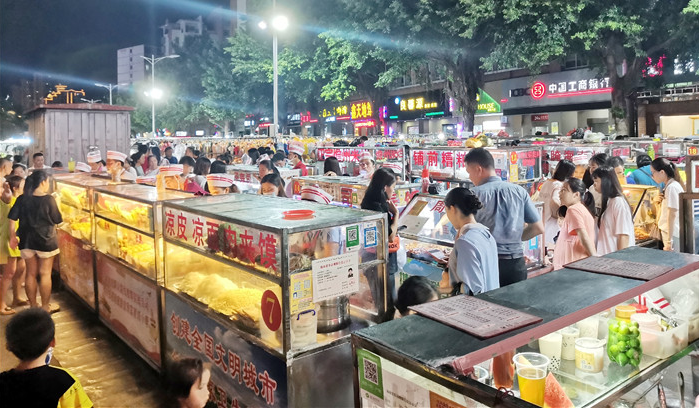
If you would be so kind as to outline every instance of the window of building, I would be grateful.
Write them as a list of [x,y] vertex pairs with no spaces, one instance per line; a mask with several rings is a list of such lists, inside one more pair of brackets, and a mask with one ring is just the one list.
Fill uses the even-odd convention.
[[564,64],[564,69],[576,69],[589,66],[589,62],[588,60],[583,58],[576,54],[573,55],[567,58]]

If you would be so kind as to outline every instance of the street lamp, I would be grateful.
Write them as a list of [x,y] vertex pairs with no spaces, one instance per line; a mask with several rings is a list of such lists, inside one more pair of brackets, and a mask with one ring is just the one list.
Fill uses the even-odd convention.
[[[275,139],[279,128],[278,123],[278,55],[277,36],[277,32],[283,31],[287,29],[289,24],[288,18],[283,15],[277,15],[271,19],[273,39],[273,109],[274,117],[273,115],[274,123],[274,136]],[[264,20],[259,22],[258,27],[263,30],[267,29],[267,24]]]
[[121,85],[126,85],[125,83],[112,85],[111,82],[107,85],[99,83],[95,83],[94,85],[100,87],[102,87],[109,90],[109,104],[112,105],[112,91]]
[[149,58],[144,56],[141,56],[144,60],[151,64],[151,76],[152,80],[151,83],[152,85],[150,94],[152,103],[152,137],[155,137],[155,99],[159,99],[162,95],[162,91],[155,88],[154,77],[155,68],[155,64],[160,61],[166,59],[178,58],[180,55],[174,54],[166,56],[157,58],[153,55]]

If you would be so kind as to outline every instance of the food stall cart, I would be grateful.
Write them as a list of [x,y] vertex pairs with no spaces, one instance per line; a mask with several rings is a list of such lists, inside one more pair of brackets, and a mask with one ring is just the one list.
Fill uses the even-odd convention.
[[136,184],[99,187],[93,190],[93,197],[95,240],[95,257],[97,284],[98,310],[100,320],[147,362],[157,368],[161,367],[161,317],[160,287],[163,281],[162,266],[162,254],[161,205],[167,200],[191,198],[193,194],[172,190],[159,191],[154,187]]
[[103,178],[92,177],[90,174],[75,173],[69,174],[53,175],[53,189],[57,194],[57,201],[64,223],[58,228],[57,235],[60,252],[58,263],[60,275],[65,287],[92,310],[96,312],[95,285],[95,276],[93,247],[94,243],[94,216],[92,202],[92,191],[96,187],[119,184]]
[[[252,165],[235,164],[226,166],[226,172],[235,176],[235,184],[240,188],[241,192],[248,192],[256,194],[260,191],[259,170],[258,166]],[[280,175],[286,184],[292,182],[292,178],[295,177],[300,176],[300,170],[296,169],[281,168],[277,168],[280,173]]]
[[164,321],[166,325],[166,362],[177,356],[199,356],[212,362],[213,399],[220,406],[352,406],[352,369],[349,333],[383,318],[387,308],[385,279],[387,228],[384,214],[329,205],[266,196],[234,194],[168,202],[163,205],[165,262]]
[[657,187],[640,185],[627,184],[622,186],[623,192],[631,208],[633,217],[636,245],[647,246],[651,246],[657,243],[652,237],[653,231],[657,229],[658,216],[657,211],[659,208],[653,202],[660,192]]
[[[448,294],[451,289],[449,282],[448,275],[445,271],[448,262],[448,258],[453,248],[455,231],[448,219],[444,202],[444,197],[424,194],[419,194],[414,196],[408,205],[401,213],[398,226],[398,233],[401,238],[407,253],[407,260],[401,275],[401,283],[410,276],[425,276],[432,282],[436,290],[442,295]],[[522,244],[528,272],[534,274],[541,272],[544,265],[544,239],[542,234]],[[543,203],[536,202],[535,205],[541,217],[543,209]]]
[[[334,205],[348,206],[360,208],[361,204],[370,181],[370,179],[361,177],[308,176],[306,177],[293,177],[293,194],[299,198],[301,190],[304,186],[318,186],[332,196]],[[412,197],[420,191],[420,183],[397,183],[392,200],[399,209],[405,207]]]
[[687,156],[685,160],[687,179],[685,193],[680,194],[680,207],[679,211],[680,227],[680,251],[692,254],[699,254],[699,156],[694,155],[692,156]]
[[324,175],[324,162],[326,157],[336,157],[340,163],[340,167],[344,174],[352,176],[358,176],[359,172],[358,159],[361,152],[369,152],[372,156],[376,164],[376,168],[381,167],[386,162],[399,164],[401,169],[405,169],[407,159],[404,155],[405,148],[401,145],[397,146],[383,147],[360,147],[362,146],[350,147],[345,146],[339,147],[317,147],[315,151],[316,159],[315,174],[320,175]]
[[[606,406],[660,371],[699,349],[696,330],[689,329],[687,321],[677,320],[677,327],[662,331],[637,325],[645,318],[657,325],[656,314],[638,313],[628,321],[628,307],[620,305],[640,295],[648,296],[660,287],[660,292],[670,286],[698,280],[699,257],[635,247],[599,257],[594,257],[572,268],[566,268],[472,297],[462,296],[444,299],[418,306],[418,315],[409,316],[356,332],[352,336],[353,353],[355,358],[355,395],[360,407],[391,406],[433,406],[456,407],[494,406],[527,407],[601,407]],[[607,319],[610,308],[614,308],[618,319]],[[628,273],[625,277],[608,274],[613,270]],[[532,352],[522,359],[521,352]],[[584,267],[597,273],[576,269]]]
[[[445,184],[441,190],[445,191],[452,187],[452,184],[468,186],[472,185],[469,178],[464,159],[469,150],[468,148],[452,147],[411,148],[411,168],[413,177],[421,177],[423,169],[427,168],[431,179]],[[538,190],[539,184],[542,180],[542,165],[541,148],[536,146],[525,148],[488,148],[494,158],[496,174],[504,180],[523,186],[532,195]]]

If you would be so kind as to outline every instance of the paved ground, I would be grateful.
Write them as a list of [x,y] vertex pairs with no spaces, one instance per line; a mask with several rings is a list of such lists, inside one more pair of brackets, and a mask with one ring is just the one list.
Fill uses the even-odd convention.
[[[70,293],[59,291],[52,294],[52,303],[58,303],[62,309],[53,315],[56,326],[56,345],[53,364],[61,366],[71,371],[81,382],[87,393],[97,407],[155,407],[157,403],[157,396],[161,386],[159,375],[104,326],[80,303]],[[16,359],[5,347],[4,330],[11,316],[0,316],[0,360],[0,371],[8,370],[18,363]]]

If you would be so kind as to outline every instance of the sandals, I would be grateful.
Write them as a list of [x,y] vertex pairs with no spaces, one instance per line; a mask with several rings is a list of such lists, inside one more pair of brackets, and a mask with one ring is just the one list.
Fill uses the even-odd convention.
[[14,308],[18,307],[27,306],[29,305],[29,302],[26,300],[21,300],[23,301],[14,302],[12,303],[12,307]]
[[0,315],[12,315],[16,313],[16,311],[11,307],[8,306],[0,310]]
[[49,304],[49,313],[53,314],[54,313],[60,311],[60,305],[56,304]]

